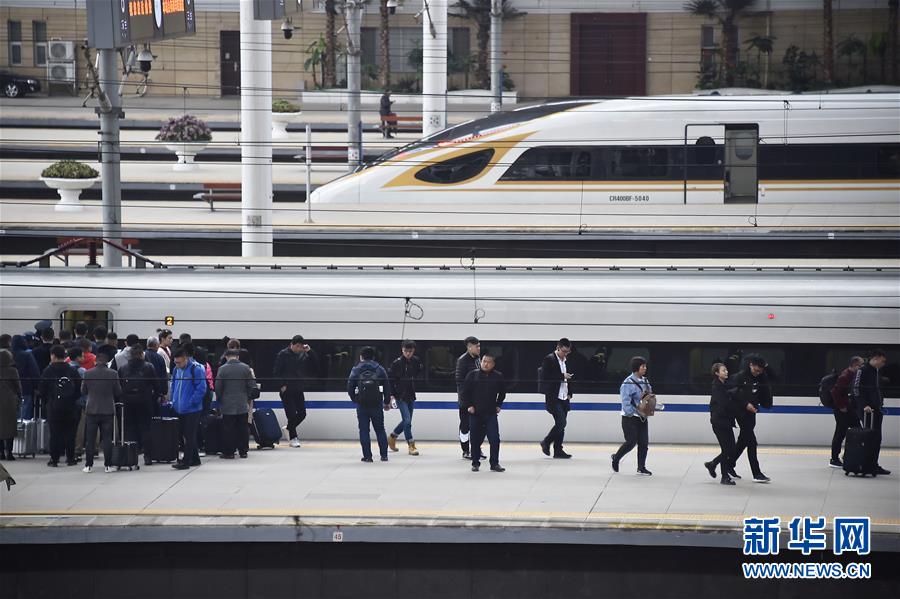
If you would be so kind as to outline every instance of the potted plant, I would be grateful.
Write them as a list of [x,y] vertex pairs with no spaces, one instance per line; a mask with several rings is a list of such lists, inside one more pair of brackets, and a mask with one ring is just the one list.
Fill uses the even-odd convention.
[[41,174],[41,180],[49,187],[56,189],[61,199],[55,206],[55,211],[66,211],[73,212],[83,210],[79,200],[80,194],[83,190],[92,186],[97,180],[99,173],[93,168],[86,164],[71,160],[63,160],[55,163],[43,170]]
[[178,155],[178,162],[173,166],[173,170],[180,171],[190,171],[195,169],[194,159],[195,155],[204,149],[212,137],[212,133],[206,122],[192,115],[185,115],[180,117],[172,118],[162,127],[157,135],[156,140],[166,142],[166,148]]
[[291,102],[285,99],[278,98],[272,101],[272,135],[273,139],[283,139],[287,137],[286,126],[301,114],[301,107],[297,104]]

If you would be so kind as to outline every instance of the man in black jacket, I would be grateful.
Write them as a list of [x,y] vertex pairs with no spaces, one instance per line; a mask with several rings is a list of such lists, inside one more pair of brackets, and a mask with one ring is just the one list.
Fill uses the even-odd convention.
[[883,350],[877,349],[869,352],[869,358],[857,372],[854,381],[852,391],[853,406],[861,423],[865,426],[865,414],[871,414],[871,425],[876,434],[876,448],[875,452],[876,474],[881,475],[891,475],[890,471],[885,469],[878,464],[882,439],[882,429],[884,408],[881,388],[880,369],[886,364],[886,356]]
[[50,459],[47,466],[57,467],[59,459],[64,452],[66,456],[66,464],[72,466],[76,464],[75,445],[76,428],[80,412],[77,403],[81,395],[82,379],[76,368],[66,362],[66,350],[61,346],[54,346],[51,350],[51,362],[42,373],[38,389],[43,408],[42,413],[46,414],[49,426],[50,437],[49,441]]
[[408,445],[409,454],[415,456],[419,455],[412,432],[411,421],[414,410],[414,403],[416,399],[415,380],[420,374],[422,370],[422,361],[415,355],[416,345],[413,340],[404,340],[401,347],[402,355],[394,360],[389,367],[388,371],[392,393],[391,400],[401,412],[402,420],[388,436],[388,446],[391,451],[398,451],[396,442],[400,433],[403,432]]
[[732,462],[732,470],[729,474],[733,478],[739,478],[734,470],[737,461],[746,448],[754,482],[767,483],[771,480],[762,473],[757,456],[757,449],[758,445],[755,434],[756,415],[760,407],[771,409],[773,402],[773,397],[765,370],[766,362],[761,356],[751,355],[748,359],[748,365],[744,370],[733,377],[731,383],[737,404],[743,408],[738,408],[737,420],[740,430],[735,449],[734,458]]
[[467,351],[457,359],[455,377],[459,406],[459,437],[463,459],[471,458],[469,436],[470,438],[469,416],[463,404],[462,394],[464,383],[468,374],[475,370],[480,370],[480,342],[475,336],[470,336],[465,339]]
[[470,419],[470,429],[472,433],[472,472],[479,471],[482,455],[480,446],[486,434],[490,447],[490,470],[503,473],[506,469],[499,465],[499,452],[500,444],[498,418],[506,393],[506,385],[502,373],[494,370],[494,356],[486,355],[481,358],[481,368],[470,372],[464,381],[462,395],[462,403]]
[[556,350],[543,358],[540,375],[541,389],[545,399],[545,409],[554,418],[554,424],[546,436],[540,443],[541,451],[549,457],[551,444],[553,448],[553,457],[559,459],[567,459],[573,457],[563,450],[563,442],[572,393],[571,386],[572,373],[567,370],[567,357],[571,352],[571,343],[567,338],[563,338],[558,341]]
[[279,352],[276,357],[274,368],[274,376],[279,385],[280,396],[287,419],[287,429],[291,447],[301,447],[296,429],[306,418],[306,409],[304,391],[304,382],[307,375],[318,372],[318,361],[316,355],[301,335],[295,335],[291,340],[290,345]]
[[135,343],[128,348],[129,361],[119,370],[122,389],[122,399],[124,404],[126,429],[125,436],[127,440],[137,442],[144,455],[144,465],[152,465],[152,451],[151,422],[160,398],[166,394],[166,382],[158,377],[157,372],[153,365],[145,361],[145,352],[139,343]]

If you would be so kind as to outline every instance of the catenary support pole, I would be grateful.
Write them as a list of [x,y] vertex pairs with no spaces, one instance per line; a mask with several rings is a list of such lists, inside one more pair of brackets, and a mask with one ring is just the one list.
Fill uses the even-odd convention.
[[446,128],[447,92],[447,28],[448,0],[429,0],[426,12],[423,17],[423,136],[427,136]]
[[491,13],[490,52],[491,86],[491,112],[496,113],[502,111],[502,63],[501,59],[502,45],[502,0],[492,0]]
[[273,255],[272,203],[273,199],[272,170],[272,134],[271,130],[272,76],[271,68],[272,28],[270,21],[254,21],[253,2],[241,1],[240,6],[241,111],[241,142],[242,255],[246,257],[269,257]]
[[[119,120],[121,116],[121,98],[118,91],[117,51],[112,49],[99,49],[100,66],[99,73],[101,87],[108,101],[98,111],[100,120],[101,150],[102,220],[102,236],[109,240],[121,243],[121,190],[120,137]],[[105,244],[102,263],[104,267],[122,267],[122,253],[113,246]]]
[[348,37],[347,52],[348,128],[348,168],[351,172],[359,166],[362,158],[361,135],[361,51],[360,46],[362,15],[363,4],[362,0],[346,0],[343,5]]

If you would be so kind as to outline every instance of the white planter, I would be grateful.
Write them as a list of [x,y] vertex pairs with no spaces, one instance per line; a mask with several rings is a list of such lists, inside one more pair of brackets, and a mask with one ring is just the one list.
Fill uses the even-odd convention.
[[272,112],[272,139],[284,139],[288,137],[288,134],[286,128],[288,124],[293,122],[303,113],[299,112]]
[[42,177],[41,180],[49,187],[56,189],[61,199],[55,206],[55,211],[70,212],[82,211],[83,207],[80,203],[80,194],[83,190],[92,186],[97,180],[96,178],[84,179],[48,178]]
[[203,141],[197,142],[170,142],[166,144],[166,148],[175,153],[178,158],[178,162],[173,166],[173,170],[178,171],[191,171],[195,170],[196,166],[194,162],[194,157],[207,146],[207,142]]

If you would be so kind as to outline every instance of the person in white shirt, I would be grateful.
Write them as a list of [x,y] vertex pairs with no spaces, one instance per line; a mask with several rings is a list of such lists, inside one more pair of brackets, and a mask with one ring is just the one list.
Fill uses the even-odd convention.
[[564,451],[563,445],[567,416],[570,409],[572,396],[571,383],[574,373],[570,372],[567,363],[567,357],[572,352],[571,343],[568,338],[563,338],[558,341],[555,351],[544,357],[539,373],[540,391],[545,397],[545,409],[554,418],[554,424],[546,436],[540,443],[541,450],[545,455],[550,456],[550,448],[553,447],[553,458],[560,459],[570,459],[571,455]]
[[171,372],[172,368],[171,366],[172,360],[171,346],[173,341],[172,330],[164,329],[159,331],[158,335],[159,343],[159,348],[157,352],[164,360],[167,373]]

